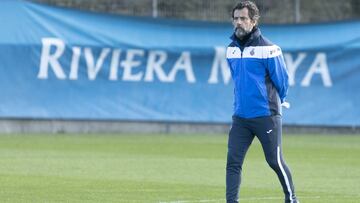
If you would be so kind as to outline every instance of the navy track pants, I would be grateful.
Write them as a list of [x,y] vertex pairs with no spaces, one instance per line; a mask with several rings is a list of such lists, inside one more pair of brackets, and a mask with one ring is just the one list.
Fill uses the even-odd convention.
[[226,171],[226,197],[227,203],[237,203],[239,198],[239,190],[241,179],[242,165],[247,151],[255,136],[258,138],[262,146],[265,156],[267,162],[277,175],[281,184],[285,197],[285,203],[297,202],[296,198],[291,173],[283,159],[282,150],[282,123],[280,114],[274,116],[260,117],[247,119],[234,116],[232,126],[229,133],[228,144],[228,149]]

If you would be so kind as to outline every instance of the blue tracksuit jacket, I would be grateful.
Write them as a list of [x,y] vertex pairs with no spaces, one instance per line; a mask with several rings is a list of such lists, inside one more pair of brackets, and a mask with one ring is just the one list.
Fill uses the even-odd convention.
[[264,37],[262,36],[259,28],[254,28],[255,29],[251,34],[244,46],[240,46],[234,34],[231,38],[233,40],[227,49],[226,56],[234,83],[234,115],[243,118],[251,118],[281,114],[281,103],[284,102],[288,88],[288,75],[280,47],[274,44]]

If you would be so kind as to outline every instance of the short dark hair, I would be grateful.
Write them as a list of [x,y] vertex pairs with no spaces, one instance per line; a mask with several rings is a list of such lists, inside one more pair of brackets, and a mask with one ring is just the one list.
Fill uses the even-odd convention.
[[232,10],[232,17],[233,19],[235,10],[240,10],[244,8],[247,8],[249,12],[249,16],[251,20],[258,21],[259,17],[260,19],[259,10],[255,3],[251,1],[242,1],[235,5],[235,6]]

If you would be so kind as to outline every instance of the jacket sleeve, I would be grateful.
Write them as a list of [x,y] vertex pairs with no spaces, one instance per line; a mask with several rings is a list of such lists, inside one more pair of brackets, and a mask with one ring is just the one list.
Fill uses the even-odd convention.
[[267,53],[268,56],[267,61],[267,67],[270,77],[271,80],[278,92],[278,93],[282,104],[284,102],[287,95],[289,85],[288,78],[288,74],[284,60],[280,47],[273,45],[268,48]]

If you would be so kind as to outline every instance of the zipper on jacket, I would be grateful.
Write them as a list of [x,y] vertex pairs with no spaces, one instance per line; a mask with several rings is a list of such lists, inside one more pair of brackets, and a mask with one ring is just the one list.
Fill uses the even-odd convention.
[[[244,46],[242,50],[240,47],[241,53],[241,63],[240,65],[242,73],[245,73],[245,71],[243,65],[244,64],[243,59],[243,53],[245,49],[245,48]],[[244,104],[245,100],[242,98],[245,96],[241,96],[240,101],[241,99],[241,105],[242,103],[241,107],[242,107],[240,110],[241,110],[241,114],[244,116],[245,116],[244,113],[245,113],[244,110],[245,102]],[[240,83],[241,91],[240,89],[241,93],[239,94],[244,95],[243,88],[241,84],[243,84],[242,82]],[[245,74],[241,74],[243,75]]]

